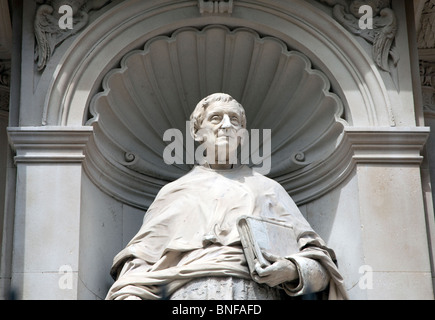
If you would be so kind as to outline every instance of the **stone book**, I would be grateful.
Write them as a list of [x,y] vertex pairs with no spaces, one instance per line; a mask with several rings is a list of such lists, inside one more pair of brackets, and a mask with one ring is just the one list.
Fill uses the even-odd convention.
[[298,243],[292,226],[275,220],[251,216],[241,216],[237,221],[237,226],[240,236],[243,249],[251,274],[255,273],[255,264],[258,262],[262,268],[269,266],[271,264],[266,258],[263,253],[264,252],[284,258],[296,253],[299,252]]

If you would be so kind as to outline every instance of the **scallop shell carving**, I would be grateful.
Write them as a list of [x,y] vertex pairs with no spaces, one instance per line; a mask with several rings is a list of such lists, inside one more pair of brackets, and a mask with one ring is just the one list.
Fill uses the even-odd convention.
[[313,69],[309,60],[304,54],[288,49],[284,42],[274,37],[262,37],[252,29],[240,28],[234,30],[218,25],[212,25],[200,30],[195,28],[183,28],[168,36],[159,36],[148,41],[143,50],[132,51],[121,60],[120,68],[109,71],[103,82],[103,90],[94,97],[90,107],[92,118],[87,123],[94,126],[96,144],[108,161],[124,172],[128,171],[138,179],[153,178],[165,182],[174,180],[189,171],[192,165],[184,164],[166,165],[163,160],[163,151],[169,143],[162,140],[166,129],[178,128],[186,140],[186,122],[197,103],[204,97],[215,92],[229,93],[245,107],[247,120],[247,129],[271,129],[271,170],[268,176],[277,177],[290,174],[327,158],[336,148],[345,124],[342,104],[339,98],[331,92],[328,79],[322,72]]

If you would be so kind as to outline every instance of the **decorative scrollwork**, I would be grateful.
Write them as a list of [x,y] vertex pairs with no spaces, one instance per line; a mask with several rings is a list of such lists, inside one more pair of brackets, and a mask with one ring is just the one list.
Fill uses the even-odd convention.
[[298,152],[293,155],[294,160],[298,161],[296,162],[301,162],[301,163],[305,161],[305,154],[302,152]]
[[[69,37],[77,33],[85,27],[89,21],[89,17],[88,13],[93,10],[98,10],[112,0],[94,0],[90,1],[80,0],[36,0],[41,5],[37,8],[34,23],[34,29],[36,41],[35,56],[35,61],[37,61],[37,67],[39,71],[43,70],[52,56],[56,47]],[[58,11],[62,5],[67,5],[71,7],[73,14],[73,24],[72,29],[61,29],[59,26],[59,20],[63,15]]]
[[420,61],[420,75],[422,90],[423,106],[426,116],[430,115],[431,117],[435,117],[435,62]]
[[131,152],[126,152],[124,155],[124,157],[125,161],[129,163],[134,161],[136,158],[135,154]]
[[[397,22],[395,14],[391,7],[391,0],[370,0],[366,1],[356,0],[318,0],[321,2],[333,7],[332,13],[334,18],[344,27],[350,32],[361,37],[373,45],[372,53],[373,59],[378,67],[383,70],[389,72],[390,70],[390,61],[396,66],[400,57],[396,51],[394,42],[397,31]],[[360,28],[360,20],[363,15],[359,10],[362,5],[367,5],[371,7],[373,11],[372,23],[373,27],[364,29]]]
[[11,64],[10,60],[0,60],[0,86],[7,87],[11,86],[10,85],[10,70]]
[[10,83],[10,66],[11,68],[10,60],[0,60],[0,110],[4,111],[8,111],[9,109],[9,99],[10,89],[9,91]]
[[428,49],[435,48],[435,0],[428,0],[424,5],[423,10],[421,14],[420,27],[417,40],[419,49]]

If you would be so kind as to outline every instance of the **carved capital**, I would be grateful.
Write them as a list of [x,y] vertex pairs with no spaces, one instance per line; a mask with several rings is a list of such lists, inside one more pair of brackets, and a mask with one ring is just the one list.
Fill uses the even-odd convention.
[[14,160],[16,164],[21,163],[81,163],[85,158],[84,150],[93,132],[92,127],[76,127],[72,128],[64,127],[38,127],[8,128],[8,135],[10,144],[16,153]]
[[349,144],[352,151],[352,158],[355,164],[411,164],[420,165],[423,159],[421,152],[429,136],[430,128],[426,127],[396,128],[368,128],[349,127],[345,129],[344,144]]

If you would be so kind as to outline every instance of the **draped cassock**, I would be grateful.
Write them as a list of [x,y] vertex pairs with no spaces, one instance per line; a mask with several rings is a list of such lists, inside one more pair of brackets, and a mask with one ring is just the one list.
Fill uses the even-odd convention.
[[325,289],[329,289],[329,299],[343,299],[347,297],[342,278],[335,264],[335,254],[313,230],[305,219],[292,199],[279,183],[258,173],[246,166],[225,170],[214,170],[204,166],[196,166],[189,173],[175,181],[167,184],[161,189],[146,213],[140,230],[122,251],[115,256],[111,272],[112,277],[116,280],[108,292],[106,299],[124,299],[128,298],[155,299],[161,298],[161,288],[164,287],[168,297],[191,281],[216,277],[228,277],[251,280],[236,225],[237,218],[243,215],[250,215],[269,218],[293,225],[298,242],[300,252],[287,258],[296,264],[300,279],[279,285],[288,295],[295,296]]

